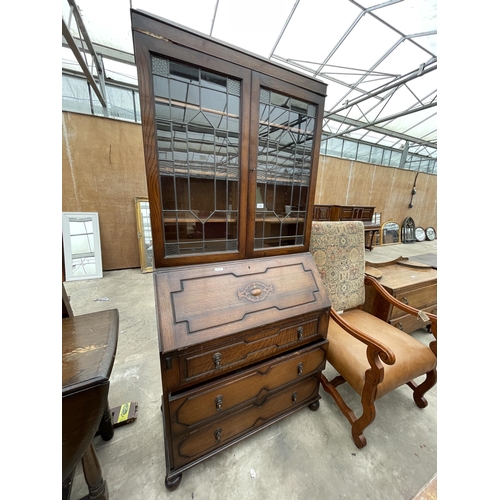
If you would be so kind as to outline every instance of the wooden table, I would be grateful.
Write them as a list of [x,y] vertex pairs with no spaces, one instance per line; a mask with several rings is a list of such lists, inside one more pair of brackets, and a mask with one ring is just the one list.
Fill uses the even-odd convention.
[[[374,268],[382,275],[379,281],[389,293],[401,301],[419,310],[437,315],[437,270],[428,266],[403,258],[387,263],[366,263],[368,273],[370,267]],[[408,333],[420,328],[428,326],[430,321],[426,322],[419,318],[406,313],[383,300],[374,292],[372,287],[367,287],[365,301],[363,309]]]
[[[109,380],[113,365],[117,346],[119,318],[117,309],[113,309],[77,316],[62,318],[62,475],[63,483],[72,475],[77,463],[81,460],[86,481],[89,487],[89,498],[99,500],[108,500],[108,492],[92,442],[98,429],[105,440],[111,439],[113,435],[113,424],[109,410],[108,400]],[[71,490],[69,486],[68,497]]]

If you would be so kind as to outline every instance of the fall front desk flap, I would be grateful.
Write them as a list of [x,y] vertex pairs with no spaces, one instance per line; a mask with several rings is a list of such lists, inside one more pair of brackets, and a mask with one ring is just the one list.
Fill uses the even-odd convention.
[[191,266],[165,268],[155,271],[154,281],[159,332],[160,352],[166,352],[181,349],[261,326],[281,321],[322,309],[329,310],[330,302],[311,254],[308,252],[277,257],[270,257]]

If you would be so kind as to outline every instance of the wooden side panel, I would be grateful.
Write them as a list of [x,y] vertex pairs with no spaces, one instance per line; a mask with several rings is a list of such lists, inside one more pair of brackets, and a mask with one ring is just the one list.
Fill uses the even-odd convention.
[[148,196],[146,182],[141,125],[127,122],[73,113],[62,112],[62,211],[73,212],[98,212],[99,216],[103,270],[109,270],[140,267],[139,248],[137,235],[134,196]]
[[[325,156],[321,156],[319,163],[318,181],[315,199],[315,205],[350,205],[375,206],[375,212],[382,212],[382,218],[381,223],[393,219],[402,224],[406,217],[411,216],[414,220],[416,225],[424,227],[434,227],[439,237],[437,225],[437,176],[423,173],[419,173],[417,178],[417,172],[390,167],[379,166],[355,161]],[[416,194],[413,198],[414,207],[410,210],[409,205],[416,177]]]

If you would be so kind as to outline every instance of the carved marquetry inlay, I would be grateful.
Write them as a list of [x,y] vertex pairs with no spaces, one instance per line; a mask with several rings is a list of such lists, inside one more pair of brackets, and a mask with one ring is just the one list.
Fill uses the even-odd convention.
[[248,284],[243,291],[238,291],[238,298],[245,298],[250,301],[254,302],[261,301],[265,299],[269,293],[273,291],[273,285],[267,285],[261,282],[253,282]]

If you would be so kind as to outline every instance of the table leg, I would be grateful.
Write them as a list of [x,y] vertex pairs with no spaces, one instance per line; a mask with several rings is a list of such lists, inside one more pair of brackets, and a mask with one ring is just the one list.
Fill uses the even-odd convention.
[[91,442],[82,458],[82,466],[85,479],[89,489],[89,494],[86,498],[89,500],[109,500],[109,495],[106,483],[102,476],[101,468],[93,445]]
[[63,481],[62,486],[62,500],[69,500],[71,496],[71,493],[73,482],[75,472],[75,468],[73,470],[67,478]]
[[[369,231],[365,231],[365,249],[371,251],[373,248],[373,242],[375,231],[373,230],[367,230]],[[366,243],[367,238],[367,236],[369,240],[369,244]]]
[[99,425],[99,431],[101,438],[105,441],[109,441],[114,435],[114,430],[113,419],[109,407],[109,403],[107,403],[106,408],[103,414],[101,421]]

